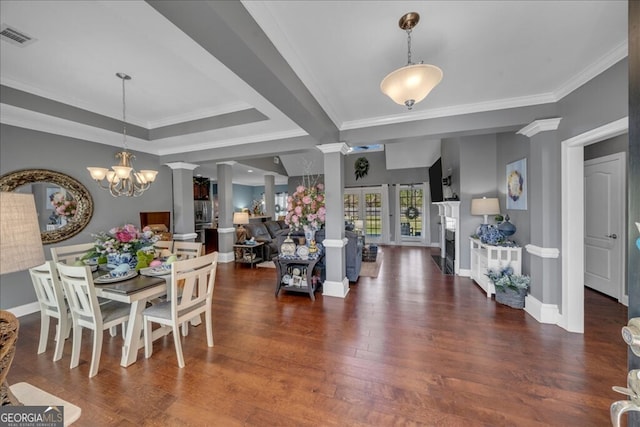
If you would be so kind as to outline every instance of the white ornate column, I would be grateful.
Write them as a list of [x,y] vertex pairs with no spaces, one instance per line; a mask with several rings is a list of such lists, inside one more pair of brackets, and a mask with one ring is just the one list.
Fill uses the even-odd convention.
[[333,143],[316,146],[324,153],[325,204],[326,209],[325,238],[323,242],[325,249],[326,280],[323,285],[323,295],[336,297],[345,298],[349,291],[349,282],[346,275],[345,247],[347,243],[344,233],[344,200],[343,196],[344,164],[344,156],[348,150],[348,146],[344,143]]
[[182,162],[173,162],[165,164],[172,169],[173,177],[173,236],[174,240],[180,240],[193,241],[198,236],[195,232],[193,192],[193,171],[200,165]]

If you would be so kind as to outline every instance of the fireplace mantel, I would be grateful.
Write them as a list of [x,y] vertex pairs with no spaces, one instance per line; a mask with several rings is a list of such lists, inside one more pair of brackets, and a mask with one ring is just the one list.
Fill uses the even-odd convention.
[[459,274],[460,242],[460,201],[442,201],[432,203],[438,207],[441,224],[440,231],[440,239],[441,257],[446,258],[445,231],[446,229],[455,231],[455,275]]

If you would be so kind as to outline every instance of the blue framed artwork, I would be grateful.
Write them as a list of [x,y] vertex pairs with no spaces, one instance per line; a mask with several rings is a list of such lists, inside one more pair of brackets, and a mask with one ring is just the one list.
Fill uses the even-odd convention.
[[522,159],[508,164],[506,168],[507,197],[506,204],[507,209],[518,210],[527,210],[527,177],[526,179],[527,165],[526,158]]

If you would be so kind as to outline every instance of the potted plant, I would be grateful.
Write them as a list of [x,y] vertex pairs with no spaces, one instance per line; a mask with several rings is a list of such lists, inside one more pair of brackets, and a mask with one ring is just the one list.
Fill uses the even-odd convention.
[[512,267],[508,266],[501,269],[490,269],[486,274],[495,286],[495,296],[496,302],[515,308],[521,309],[524,308],[525,300],[530,284],[530,277],[526,275],[514,274]]

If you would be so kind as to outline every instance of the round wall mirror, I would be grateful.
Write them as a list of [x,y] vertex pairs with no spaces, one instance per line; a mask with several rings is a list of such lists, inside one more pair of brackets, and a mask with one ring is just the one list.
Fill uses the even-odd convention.
[[81,232],[88,224],[93,214],[93,201],[89,192],[85,186],[75,179],[65,174],[45,169],[27,169],[9,173],[0,177],[0,191],[12,192],[29,193],[34,195],[43,244],[50,244],[65,240]]

